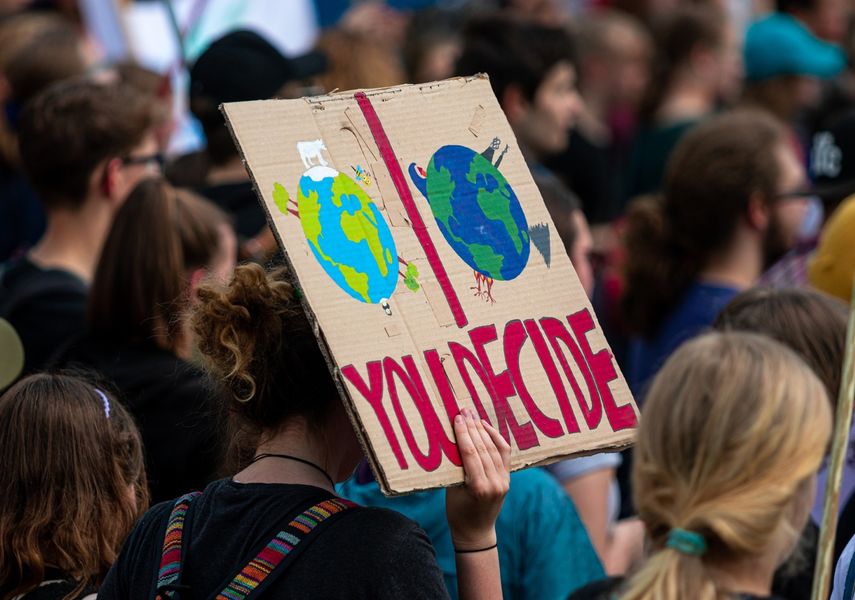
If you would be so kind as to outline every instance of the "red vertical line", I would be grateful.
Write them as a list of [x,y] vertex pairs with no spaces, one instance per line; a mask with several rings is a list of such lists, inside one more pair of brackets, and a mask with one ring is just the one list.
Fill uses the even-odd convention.
[[468,324],[468,320],[442,263],[425,224],[418,210],[396,156],[392,148],[381,122],[369,99],[364,92],[357,92],[354,96],[357,101],[384,162],[389,172],[397,192],[406,210],[414,231],[418,240],[425,252],[427,260],[447,300],[458,327],[463,328]]

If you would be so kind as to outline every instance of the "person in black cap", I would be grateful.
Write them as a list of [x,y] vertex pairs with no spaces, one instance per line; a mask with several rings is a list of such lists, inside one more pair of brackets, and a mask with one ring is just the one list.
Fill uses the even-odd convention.
[[[214,42],[199,57],[190,69],[190,109],[201,124],[207,140],[206,152],[179,159],[167,173],[174,184],[191,187],[216,203],[233,216],[240,246],[239,253],[241,258],[265,261],[277,251],[276,242],[266,223],[266,217],[253,191],[249,177],[219,110],[221,103],[268,99],[276,97],[296,98],[307,94],[313,78],[323,73],[327,66],[326,56],[315,51],[296,58],[287,58],[256,32],[245,30],[230,32]],[[186,176],[191,173],[198,174],[194,181]]]

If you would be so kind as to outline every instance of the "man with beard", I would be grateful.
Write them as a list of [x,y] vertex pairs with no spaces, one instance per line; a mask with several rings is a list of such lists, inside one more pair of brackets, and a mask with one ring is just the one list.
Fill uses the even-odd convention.
[[635,335],[630,343],[627,377],[637,399],[642,400],[648,383],[677,346],[710,326],[720,310],[739,292],[752,286],[764,270],[795,244],[809,202],[799,191],[805,189],[805,174],[779,123],[764,112],[738,111],[714,118],[695,128],[679,143],[669,163],[662,196],[643,198],[631,205],[627,213],[625,283],[626,287],[621,302],[626,326]]

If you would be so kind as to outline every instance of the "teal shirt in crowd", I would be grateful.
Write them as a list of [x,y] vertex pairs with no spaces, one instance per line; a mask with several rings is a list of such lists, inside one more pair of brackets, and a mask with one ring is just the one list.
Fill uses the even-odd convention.
[[[571,500],[551,475],[539,468],[531,468],[511,474],[510,489],[496,524],[503,593],[505,599],[565,600],[572,591],[589,582],[604,577],[604,571]],[[445,492],[441,489],[392,498],[383,496],[376,482],[359,483],[356,476],[339,486],[339,494],[362,505],[383,507],[397,511],[419,523],[433,543],[438,564],[443,573],[451,598],[457,600],[456,567],[454,552],[445,515]]]

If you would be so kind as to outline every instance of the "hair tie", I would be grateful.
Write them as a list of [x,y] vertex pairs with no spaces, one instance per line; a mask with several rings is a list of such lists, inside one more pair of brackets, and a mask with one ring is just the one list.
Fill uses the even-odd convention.
[[674,528],[669,532],[666,544],[666,547],[673,549],[683,554],[694,556],[703,556],[707,550],[707,545],[703,536],[698,533],[679,528]]
[[106,418],[110,419],[110,403],[108,398],[105,393],[96,387],[95,386],[94,390],[100,397],[103,403],[104,412]]

